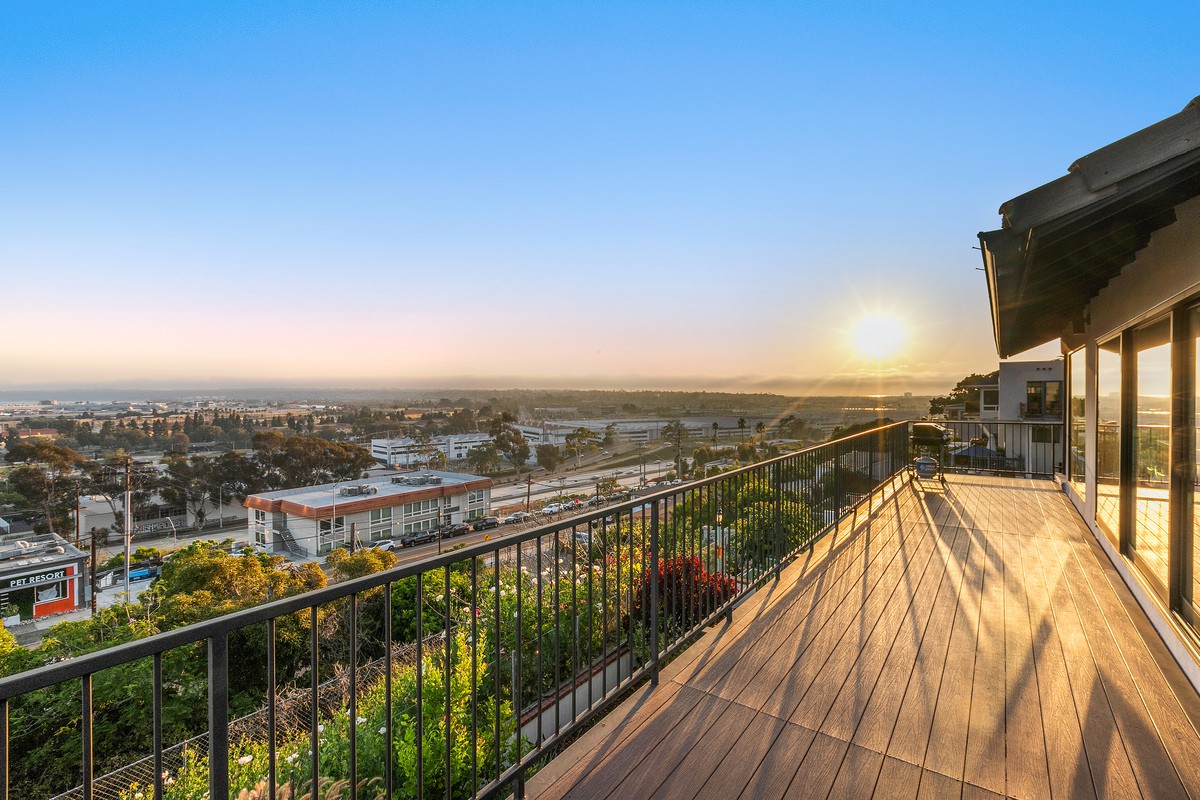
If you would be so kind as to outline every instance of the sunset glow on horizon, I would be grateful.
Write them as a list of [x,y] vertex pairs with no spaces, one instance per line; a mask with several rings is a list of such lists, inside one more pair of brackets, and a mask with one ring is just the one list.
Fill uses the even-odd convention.
[[[76,385],[431,385],[689,388],[797,393],[945,391],[964,375],[996,368],[988,299],[974,233],[1000,226],[995,203],[1063,171],[1080,153],[1165,116],[1196,92],[1171,64],[1171,42],[1131,42],[1130,23],[1166,30],[1154,9],[1109,9],[1068,40],[982,8],[949,5],[895,10],[743,3],[643,7],[545,3],[259,6],[217,2],[200,5],[8,6],[1,10],[5,168],[0,259],[6,290],[0,388]],[[979,125],[979,87],[994,85],[997,63],[1051,79],[1019,82],[1023,114]],[[898,321],[894,328],[859,301],[868,292]],[[1094,71],[1066,70],[1102,50],[1114,54]]]

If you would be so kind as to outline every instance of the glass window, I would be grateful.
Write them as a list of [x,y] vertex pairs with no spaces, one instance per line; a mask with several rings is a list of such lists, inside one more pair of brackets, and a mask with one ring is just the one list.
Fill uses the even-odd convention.
[[[1194,606],[1200,606],[1200,505],[1200,462],[1193,461],[1194,466],[1192,498],[1193,507],[1192,530],[1192,557],[1193,561],[1192,574],[1191,601]],[[1192,380],[1192,394],[1196,394],[1197,387],[1200,387],[1200,308],[1192,309],[1190,322],[1191,332],[1195,346]],[[1193,425],[1195,429],[1193,447],[1197,456],[1200,456],[1200,405],[1192,405],[1196,411]],[[1193,621],[1194,626],[1200,624]]]
[[324,554],[339,546],[347,543],[345,517],[339,516],[331,520],[318,520],[318,551]]
[[1081,348],[1070,354],[1068,364],[1070,383],[1070,400],[1068,473],[1071,484],[1078,497],[1082,500],[1086,497],[1086,471],[1087,457],[1085,407],[1086,385],[1086,348]]
[[1095,462],[1096,484],[1096,520],[1115,544],[1119,541],[1120,426],[1121,366],[1120,337],[1099,345],[1097,365],[1097,436]]
[[1160,589],[1164,592],[1168,584],[1169,466],[1171,396],[1171,364],[1170,319],[1166,318],[1135,331],[1137,387],[1135,445],[1134,452],[1136,491],[1136,510],[1130,545],[1140,564],[1162,583]]

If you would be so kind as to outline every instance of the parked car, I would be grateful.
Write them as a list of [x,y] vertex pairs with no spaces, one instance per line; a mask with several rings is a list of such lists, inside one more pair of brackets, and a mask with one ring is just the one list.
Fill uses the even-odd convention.
[[565,510],[563,505],[559,503],[550,503],[539,510],[538,513],[541,515],[547,516],[559,513]]
[[522,511],[518,511],[508,515],[503,519],[502,524],[513,524],[525,521],[530,518],[530,514]]
[[472,525],[472,529],[477,531],[490,529],[498,527],[501,524],[499,519],[493,516],[489,516],[474,521]]
[[582,508],[586,505],[583,501],[577,498],[572,498],[562,504],[564,510],[577,510]]
[[395,549],[397,543],[392,539],[384,539],[370,542],[369,546],[372,548],[382,550],[386,550],[390,551]]
[[400,540],[401,546],[406,547],[437,541],[441,536],[439,530],[432,530],[421,531],[410,533],[403,536]]
[[463,535],[471,530],[471,526],[466,523],[455,523],[442,528],[442,537],[453,537]]
[[606,498],[601,495],[594,495],[585,502],[589,506],[598,506],[602,505],[606,502]]

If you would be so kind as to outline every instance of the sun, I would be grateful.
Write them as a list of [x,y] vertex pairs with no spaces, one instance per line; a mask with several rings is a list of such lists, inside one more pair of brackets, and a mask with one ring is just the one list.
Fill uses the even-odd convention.
[[876,313],[868,315],[859,320],[851,332],[851,341],[856,351],[863,357],[879,360],[888,358],[899,352],[907,337],[906,326],[894,316]]

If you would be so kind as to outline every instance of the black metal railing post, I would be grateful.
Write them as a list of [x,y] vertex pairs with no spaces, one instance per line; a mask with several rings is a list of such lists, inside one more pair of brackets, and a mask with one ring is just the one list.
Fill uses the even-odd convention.
[[229,684],[228,665],[228,633],[220,630],[209,639],[208,678],[209,768],[209,798],[229,798],[229,736],[228,713]]
[[82,790],[83,800],[93,800],[93,771],[94,761],[93,738],[93,683],[91,674],[86,674],[81,679],[81,710],[82,780]]
[[153,657],[152,688],[152,724],[154,775],[153,792],[154,800],[163,800],[163,755],[162,722],[163,705],[162,690],[162,653],[155,653]]
[[659,501],[654,501],[651,506],[650,555],[650,566],[648,573],[650,584],[650,642],[651,684],[657,687],[659,678],[659,642],[658,638],[659,620],[659,582],[657,578],[659,567],[660,536],[659,517]]
[[784,549],[783,545],[782,508],[783,501],[781,475],[781,463],[776,463],[768,467],[773,487],[774,511],[774,558],[775,562],[774,575],[775,582],[779,580],[781,575]]

